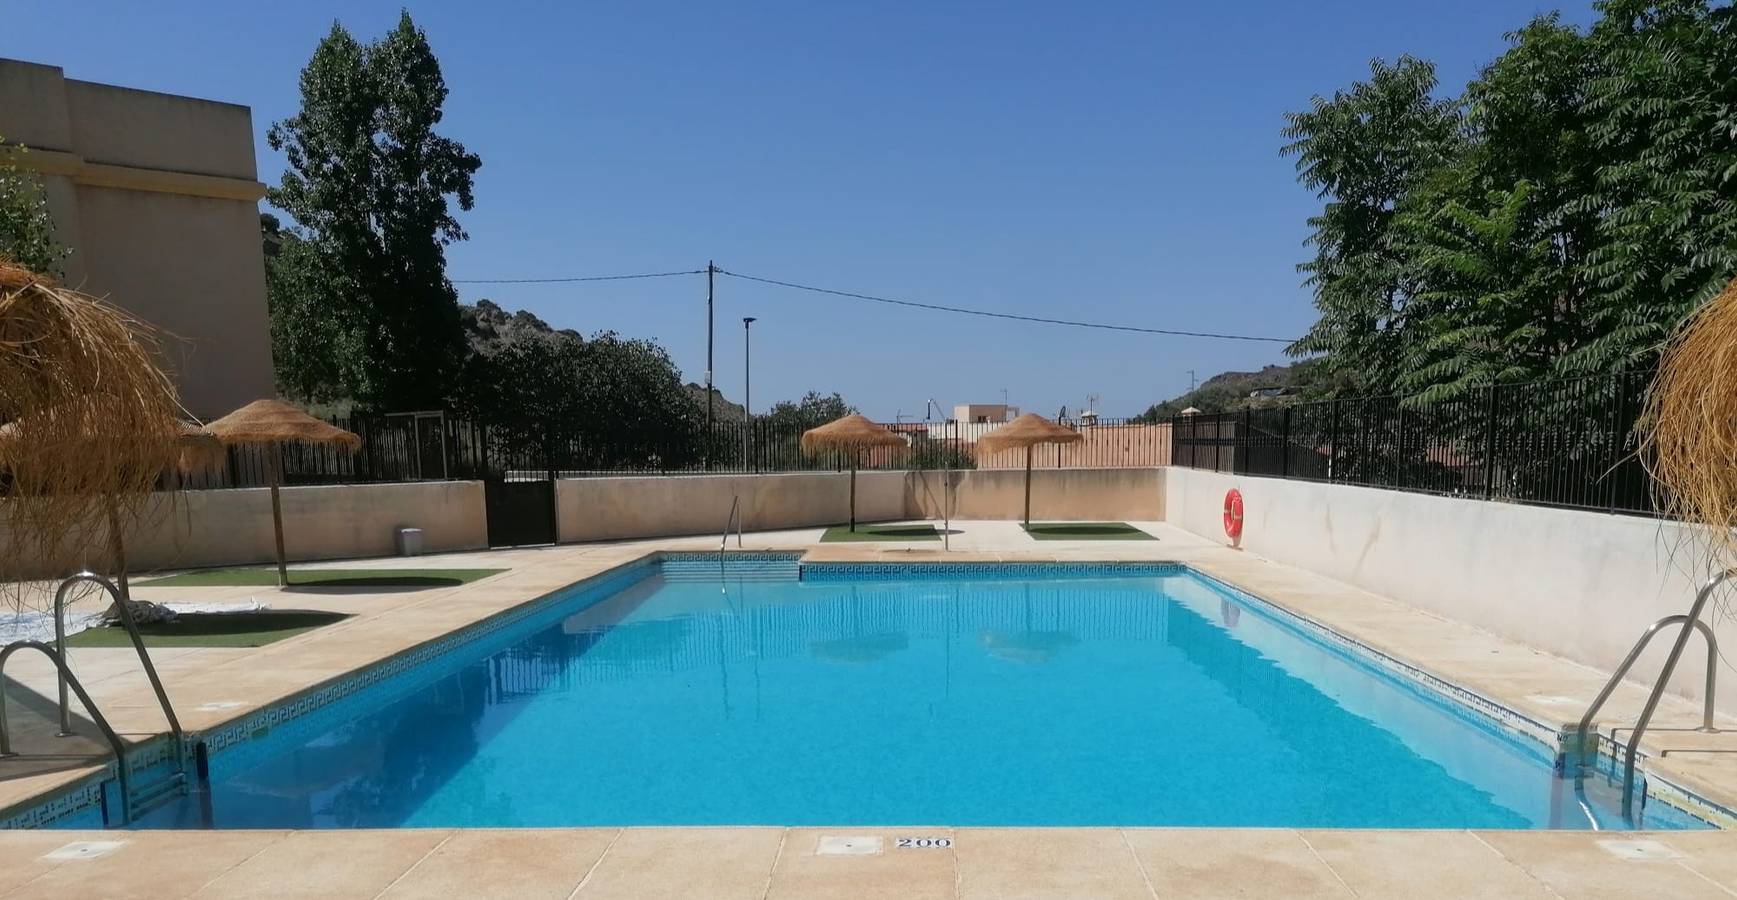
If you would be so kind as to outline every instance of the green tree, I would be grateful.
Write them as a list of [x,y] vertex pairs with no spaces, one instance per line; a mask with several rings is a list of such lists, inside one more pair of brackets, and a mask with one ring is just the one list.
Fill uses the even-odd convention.
[[1388,390],[1402,372],[1406,331],[1411,321],[1410,302],[1418,291],[1417,274],[1396,223],[1407,199],[1456,152],[1461,142],[1457,105],[1433,97],[1437,77],[1431,63],[1406,56],[1391,64],[1378,60],[1371,62],[1371,77],[1327,98],[1316,96],[1307,111],[1287,114],[1285,153],[1295,156],[1300,181],[1327,202],[1320,213],[1309,220],[1315,258],[1298,266],[1313,290],[1321,318],[1289,351],[1295,356],[1326,355],[1330,370],[1353,377],[1361,390]]
[[[458,143],[436,133],[448,90],[426,37],[405,12],[394,29],[377,43],[361,45],[338,23],[320,43],[300,77],[301,111],[268,130],[269,145],[285,154],[289,168],[267,199],[295,219],[309,251],[295,255],[294,277],[276,278],[275,284],[297,292],[297,298],[277,305],[295,311],[280,318],[284,327],[298,332],[279,340],[295,346],[314,346],[331,329],[344,337],[332,343],[336,390],[366,405],[391,409],[422,408],[443,403],[462,362],[464,349],[456,294],[445,274],[444,246],[467,237],[451,211],[449,199],[466,211],[473,206],[472,181],[481,160]],[[323,384],[327,372],[280,372],[280,382],[291,385]],[[309,364],[304,354],[291,354],[283,365]]]
[[1597,290],[1587,314],[1591,339],[1563,359],[1565,371],[1583,372],[1654,363],[1658,347],[1682,320],[1737,273],[1737,12],[1731,5],[1700,0],[1603,0],[1590,35],[1599,56],[1599,71],[1586,87],[1590,142],[1602,159],[1595,190],[1589,191],[1579,208],[1598,217],[1600,240],[1587,268]]
[[1508,36],[1514,46],[1473,80],[1461,101],[1465,126],[1459,153],[1419,186],[1399,219],[1402,252],[1411,262],[1419,286],[1410,319],[1412,330],[1396,385],[1413,405],[1460,397],[1495,381],[1517,381],[1548,376],[1561,356],[1585,339],[1583,311],[1591,285],[1582,270],[1596,239],[1596,218],[1576,208],[1596,179],[1597,159],[1588,144],[1583,93],[1596,63],[1589,40],[1551,14]]
[[25,148],[0,141],[0,257],[7,257],[33,271],[58,277],[63,274],[61,265],[69,251],[55,240],[54,225],[40,181],[17,164],[16,156],[29,152]]
[[1362,392],[1404,392],[1412,406],[1465,396],[1493,382],[1648,368],[1680,320],[1737,274],[1737,13],[1730,4],[1699,0],[1600,0],[1598,20],[1587,31],[1565,26],[1554,16],[1541,17],[1508,36],[1512,46],[1453,99],[1436,99],[1429,65],[1405,58],[1392,67],[1376,64],[1372,78],[1290,117],[1286,151],[1297,155],[1300,178],[1327,202],[1311,221],[1316,258],[1302,267],[1320,310],[1320,320],[1292,353],[1323,356],[1329,370],[1347,375]]
[[798,432],[822,425],[857,411],[836,392],[826,395],[810,391],[797,401],[781,401],[773,405],[764,418],[768,431],[772,433]]
[[354,334],[343,329],[339,319],[331,315],[325,291],[326,282],[316,246],[293,229],[283,229],[276,217],[268,213],[261,215],[270,328],[278,392],[312,404],[345,397],[340,360],[354,357]]
[[535,467],[551,463],[562,469],[682,469],[696,464],[702,452],[703,411],[683,385],[668,352],[650,340],[625,339],[612,332],[599,332],[587,340],[556,331],[512,340],[491,354],[476,354],[467,361],[457,406],[462,414],[491,426],[508,455],[521,460],[510,465]]

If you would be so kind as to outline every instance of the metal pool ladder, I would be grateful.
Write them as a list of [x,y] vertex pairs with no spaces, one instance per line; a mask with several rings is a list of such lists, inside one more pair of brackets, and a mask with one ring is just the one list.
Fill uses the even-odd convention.
[[[1713,725],[1717,668],[1719,656],[1715,637],[1712,631],[1701,619],[1703,609],[1716,588],[1737,575],[1737,569],[1728,569],[1711,577],[1698,592],[1688,613],[1663,617],[1647,628],[1586,711],[1576,727],[1576,747],[1583,765],[1588,757],[1587,738],[1592,720],[1653,638],[1663,627],[1674,624],[1682,626],[1629,738],[1624,759],[1622,813],[1626,818],[1632,815],[1636,757],[1639,746],[1692,632],[1699,631],[1707,642],[1707,656],[1702,725],[1696,730],[1710,733],[1719,730]],[[1596,763],[1596,738],[1591,757]]]
[[720,559],[729,539],[731,525],[735,527],[738,549],[742,549],[742,517],[740,512],[739,495],[733,497],[732,504],[720,544]]
[[[0,648],[0,686],[4,684],[4,664],[20,650],[30,649],[42,652],[56,666],[59,698],[59,737],[72,736],[68,695],[69,688],[79,699],[115,755],[121,807],[120,824],[129,823],[131,802],[125,745],[72,672],[66,658],[64,609],[67,595],[72,587],[81,583],[92,583],[103,589],[112,599],[170,726],[177,775],[184,779],[185,768],[183,732],[158,675],[149,657],[131,609],[112,582],[88,570],[67,578],[57,588],[54,606],[55,642],[52,647],[39,641],[15,641]],[[3,687],[0,687],[0,759],[14,756],[6,723],[6,706]]]

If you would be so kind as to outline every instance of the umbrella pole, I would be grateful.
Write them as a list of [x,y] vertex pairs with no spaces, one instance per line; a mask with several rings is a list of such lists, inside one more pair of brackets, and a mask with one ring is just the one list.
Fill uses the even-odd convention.
[[280,588],[287,586],[287,567],[284,543],[280,496],[281,464],[281,446],[273,442],[269,456],[269,473],[275,544],[279,583]]
[[119,516],[112,497],[106,505],[106,510],[114,576],[121,602],[129,602],[130,598],[127,575],[127,565]]
[[1030,525],[1031,487],[1033,456],[1034,445],[1027,445],[1026,450],[1026,456],[1024,496],[1024,527],[1029,532]]
[[854,533],[856,524],[855,515],[856,485],[857,460],[856,452],[853,448],[851,452],[851,470],[850,493],[850,531]]

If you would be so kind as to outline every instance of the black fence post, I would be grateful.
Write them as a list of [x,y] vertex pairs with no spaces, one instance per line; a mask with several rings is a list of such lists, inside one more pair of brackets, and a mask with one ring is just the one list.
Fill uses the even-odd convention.
[[1612,379],[1610,397],[1610,418],[1608,463],[1601,477],[1607,481],[1607,511],[1614,512],[1616,508],[1618,481],[1617,470],[1622,458],[1621,453],[1625,442],[1621,427],[1622,412],[1628,408],[1628,381],[1625,374],[1620,373]]
[[556,449],[552,432],[546,425],[544,431],[544,439],[543,443],[544,449],[545,465],[548,480],[553,483],[557,477]]
[[1248,474],[1251,470],[1249,449],[1252,443],[1252,409],[1245,407],[1240,437],[1240,451],[1233,463],[1233,468],[1240,474]]
[[1398,489],[1404,490],[1406,482],[1406,424],[1405,411],[1401,401],[1396,401],[1395,456],[1395,484]]
[[1329,482],[1334,481],[1337,471],[1337,450],[1339,442],[1340,418],[1340,412],[1341,400],[1336,397],[1332,403],[1332,408],[1327,473]]
[[1484,480],[1484,496],[1486,500],[1493,498],[1494,494],[1496,441],[1497,443],[1498,397],[1500,387],[1499,383],[1491,383],[1489,390],[1485,427]]
[[1291,442],[1291,407],[1287,406],[1282,409],[1282,421],[1280,447],[1281,453],[1280,473],[1282,477],[1288,478],[1290,474]]

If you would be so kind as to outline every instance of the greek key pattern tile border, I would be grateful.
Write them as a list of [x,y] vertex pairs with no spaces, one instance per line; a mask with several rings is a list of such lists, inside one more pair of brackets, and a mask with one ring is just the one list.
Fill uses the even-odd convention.
[[60,793],[52,798],[8,817],[0,821],[0,830],[33,829],[47,827],[95,808],[100,810],[103,801],[104,783],[114,777],[114,769],[112,761],[104,771],[92,776],[84,782]]
[[914,580],[928,578],[1002,580],[1024,578],[1088,578],[1165,576],[1182,573],[1186,567],[1176,562],[1055,562],[1051,561],[961,562],[936,561],[932,562],[894,562],[848,563],[821,562],[803,563],[800,568],[802,580],[820,582],[864,580]]

